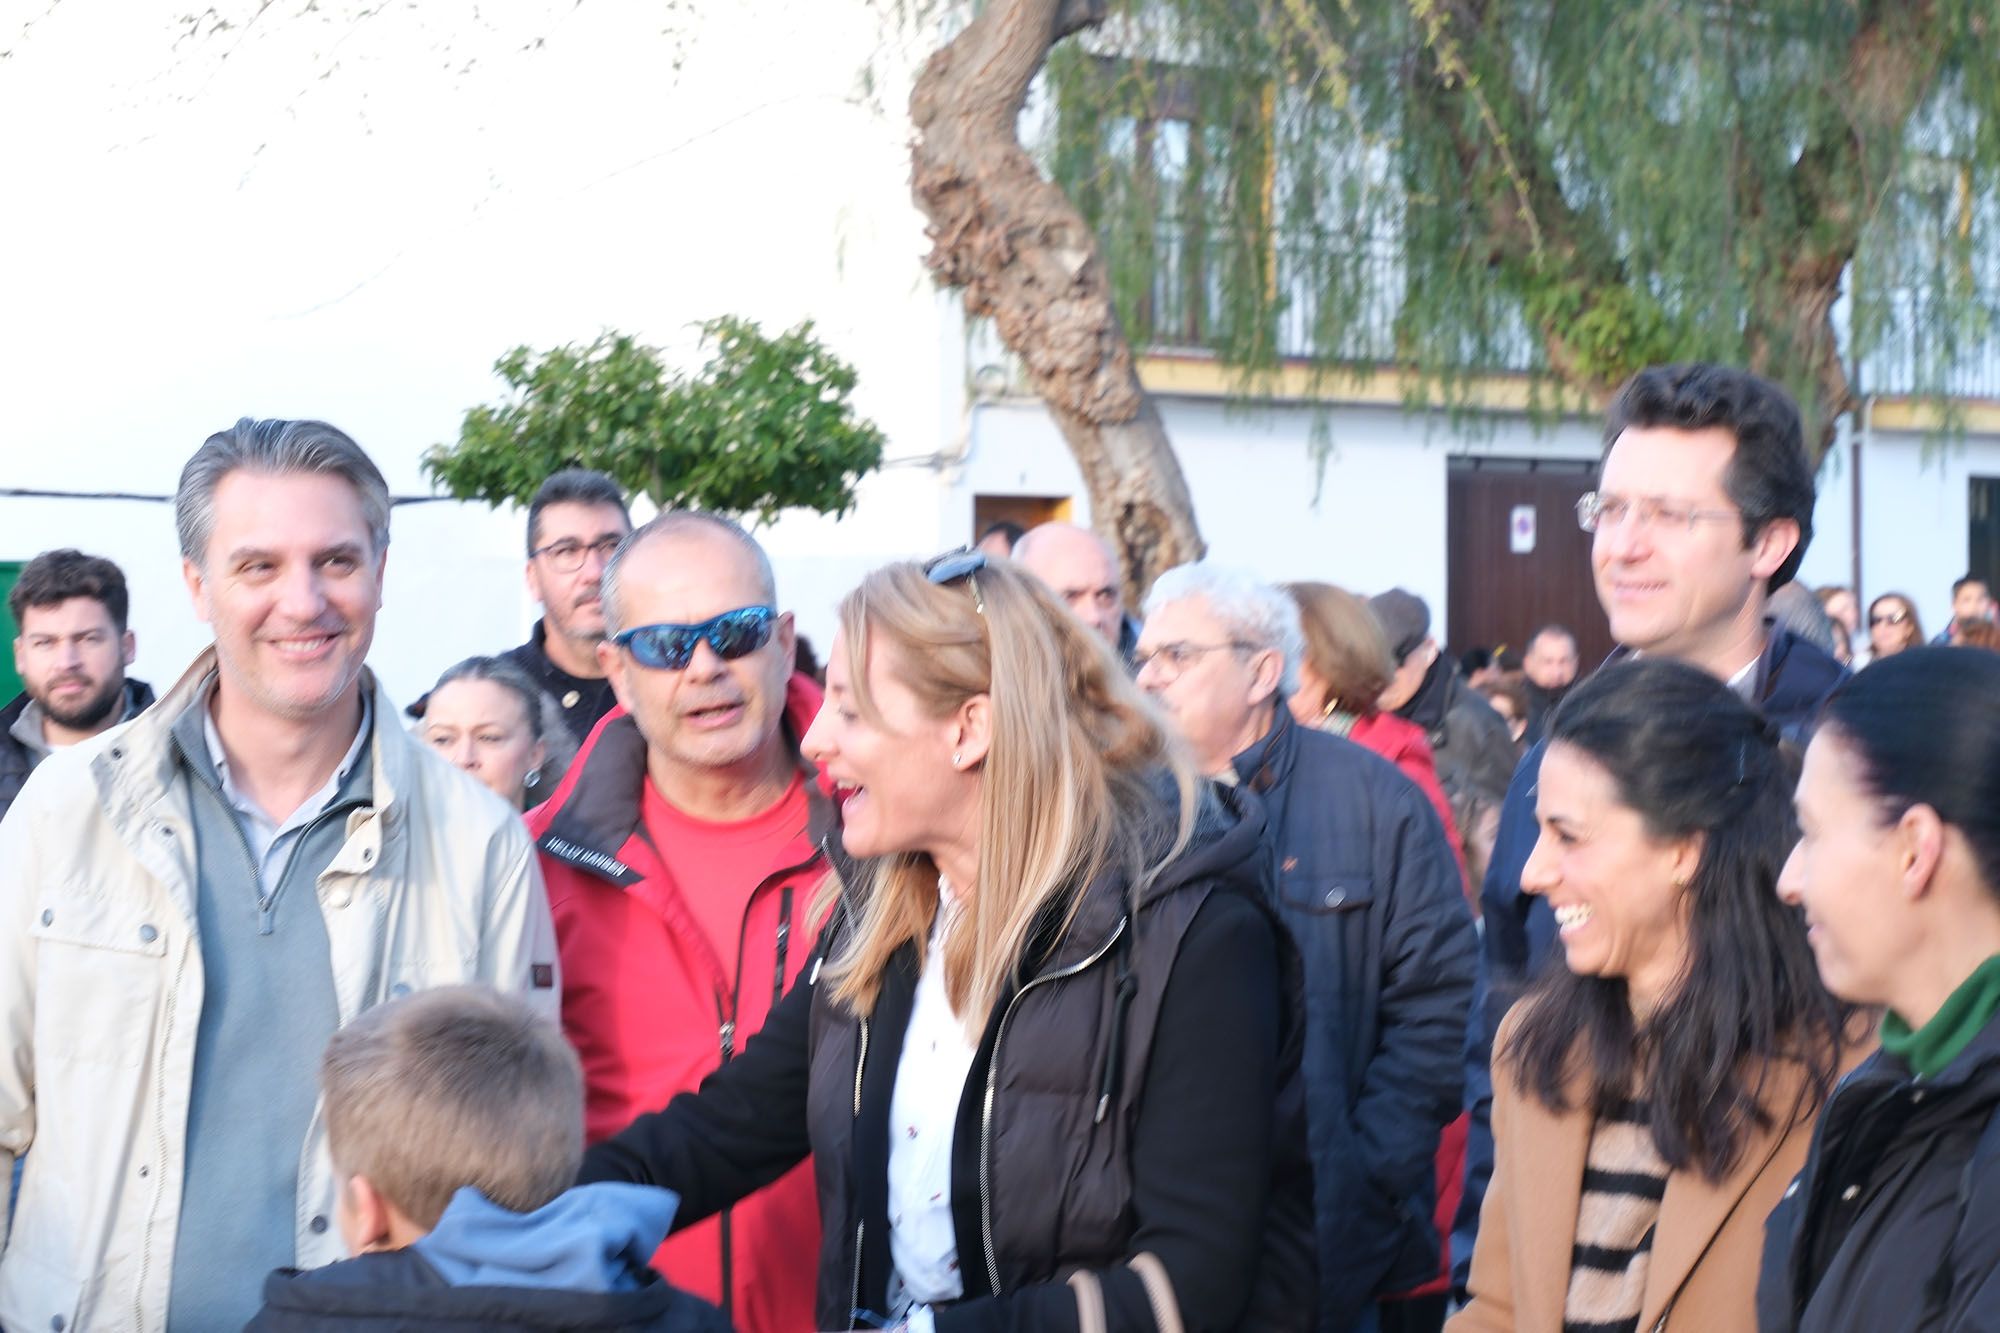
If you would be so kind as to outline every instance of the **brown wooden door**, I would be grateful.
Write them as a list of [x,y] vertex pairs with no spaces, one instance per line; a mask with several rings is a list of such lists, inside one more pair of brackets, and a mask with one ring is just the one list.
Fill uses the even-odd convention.
[[1586,670],[1601,662],[1614,645],[1595,595],[1589,563],[1590,537],[1576,526],[1575,501],[1595,485],[1596,465],[1582,462],[1479,458],[1451,460],[1448,479],[1448,619],[1453,652],[1504,644],[1519,653],[1534,630],[1551,622],[1567,625],[1578,637],[1581,663]]
[[1027,531],[1046,522],[1073,521],[1073,502],[1070,496],[974,495],[972,523],[968,543],[974,541],[997,521],[1012,521]]

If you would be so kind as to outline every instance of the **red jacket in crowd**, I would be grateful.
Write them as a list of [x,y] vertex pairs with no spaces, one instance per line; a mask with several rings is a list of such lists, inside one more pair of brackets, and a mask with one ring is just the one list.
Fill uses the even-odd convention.
[[[527,816],[538,847],[561,955],[563,1028],[582,1059],[586,1083],[586,1138],[593,1144],[697,1085],[762,1026],[770,1008],[810,959],[818,923],[810,917],[813,899],[828,870],[825,843],[837,825],[830,796],[810,764],[799,756],[804,815],[765,867],[710,883],[677,883],[665,863],[687,867],[687,848],[662,850],[654,843],[661,803],[647,776],[646,743],[622,707],[602,718],[550,799]],[[726,1308],[741,1333],[802,1333],[816,1328],[813,1310],[819,1239],[818,1207],[811,1163],[807,1161],[727,1212],[676,1233],[658,1251],[653,1264],[672,1282]],[[784,725],[793,751],[822,701],[817,685],[796,675],[789,684]],[[721,923],[734,923],[734,944],[717,947]]]
[[[1449,802],[1438,780],[1433,753],[1423,728],[1386,710],[1355,721],[1346,737],[1393,763],[1422,790],[1440,817],[1462,878],[1467,876],[1462,843]],[[1477,907],[1477,887],[1468,883],[1468,896]]]
[[[1470,899],[1476,909],[1478,886],[1470,884],[1460,835],[1447,799],[1436,775],[1434,756],[1423,728],[1392,713],[1380,712],[1356,720],[1347,737],[1393,763],[1422,790],[1439,815]],[[1461,1199],[1468,1119],[1462,1114],[1443,1129],[1436,1160],[1438,1173],[1435,1219],[1441,1241],[1441,1271],[1436,1278],[1396,1297],[1432,1295],[1449,1290],[1451,1228]]]

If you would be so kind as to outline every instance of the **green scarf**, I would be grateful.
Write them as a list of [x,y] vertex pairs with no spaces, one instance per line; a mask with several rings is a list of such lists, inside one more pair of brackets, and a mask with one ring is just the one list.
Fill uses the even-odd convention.
[[1892,1011],[1885,1014],[1880,1025],[1880,1048],[1905,1062],[1919,1076],[1932,1077],[1945,1069],[2000,1010],[2000,954],[1987,960],[1953,991],[1930,1021],[1914,1032],[1901,1016]]

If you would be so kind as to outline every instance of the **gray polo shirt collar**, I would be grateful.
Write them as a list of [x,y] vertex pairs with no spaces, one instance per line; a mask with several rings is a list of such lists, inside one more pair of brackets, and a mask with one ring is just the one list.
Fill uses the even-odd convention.
[[238,815],[253,854],[263,871],[281,841],[296,842],[296,835],[334,803],[356,764],[371,733],[372,701],[364,691],[362,716],[353,740],[328,781],[280,823],[273,821],[266,811],[236,787],[211,709],[205,702],[202,711],[204,739],[225,800]]
[[324,813],[345,797],[366,804],[373,782],[352,782],[366,759],[372,733],[373,702],[367,690],[362,692],[363,713],[350,745],[327,782],[281,822],[276,821],[236,786],[232,779],[227,757],[213,718],[212,703],[215,684],[213,676],[201,690],[191,712],[200,718],[205,765],[197,762],[187,733],[194,718],[185,715],[175,727],[177,741],[197,772],[214,786],[232,811],[258,872],[260,896],[267,898],[274,894],[305,831]]

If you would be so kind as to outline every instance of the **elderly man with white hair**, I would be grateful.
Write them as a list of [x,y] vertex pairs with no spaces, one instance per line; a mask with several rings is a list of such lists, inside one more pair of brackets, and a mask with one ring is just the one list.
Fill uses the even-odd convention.
[[1304,649],[1296,606],[1283,592],[1244,574],[1199,562],[1163,573],[1149,594],[1137,655],[1139,684],[1169,713],[1206,773],[1254,792],[1266,809],[1275,870],[1271,904],[1293,932],[1304,960],[1308,1026],[1304,1073],[1315,1186],[1320,1331],[1439,1327],[1444,1297],[1378,1306],[1378,1299],[1425,1284],[1442,1273],[1434,1210],[1434,1159],[1441,1130],[1460,1110],[1462,1048],[1471,998],[1477,941],[1443,825],[1420,790],[1392,765],[1347,740],[1298,726],[1284,702]]

